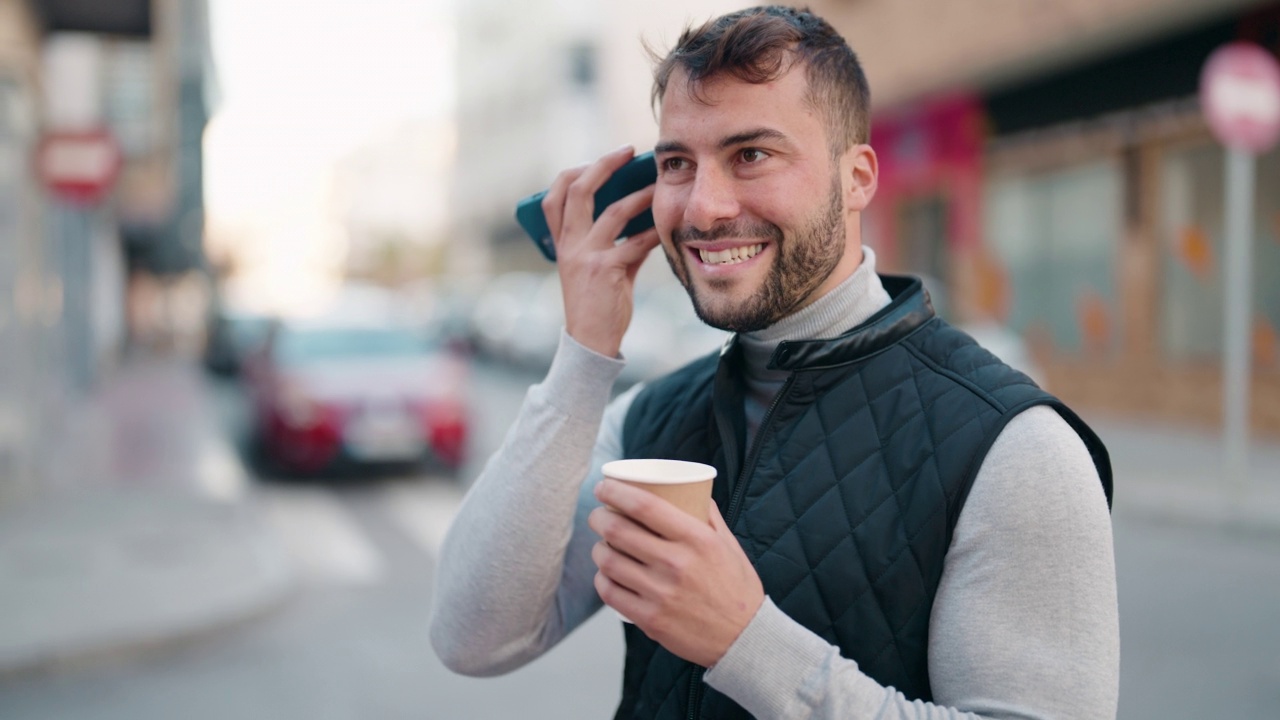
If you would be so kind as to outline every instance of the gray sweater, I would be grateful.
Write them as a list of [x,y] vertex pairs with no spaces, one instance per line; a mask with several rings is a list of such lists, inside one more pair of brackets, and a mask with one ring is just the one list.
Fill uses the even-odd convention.
[[[1114,561],[1110,520],[1098,475],[1081,440],[1051,408],[1025,410],[1006,426],[987,455],[958,521],[930,620],[929,669],[935,703],[912,702],[860,672],[856,663],[781,612],[769,599],[704,680],[760,718],[888,719],[893,718],[1115,718],[1118,697],[1119,641]],[[599,356],[562,334],[560,348],[545,381],[532,387],[511,430],[466,497],[442,547],[431,630],[432,643],[450,669],[475,676],[508,672],[540,656],[603,606],[591,583],[596,570],[589,551],[598,538],[586,525],[603,463],[621,456],[623,419],[639,387],[608,401],[624,361]],[[752,433],[785,375],[763,368],[774,346],[784,340],[833,337],[870,317],[889,300],[874,271],[875,253],[866,248],[866,258],[855,274],[823,298],[766,330],[743,336],[750,394],[746,410]]]

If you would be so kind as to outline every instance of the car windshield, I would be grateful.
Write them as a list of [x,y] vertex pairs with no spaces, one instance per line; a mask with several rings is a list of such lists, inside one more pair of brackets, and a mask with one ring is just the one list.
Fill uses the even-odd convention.
[[297,365],[327,361],[418,356],[427,353],[435,344],[423,334],[401,329],[375,328],[285,328],[279,338],[279,358],[282,364]]
[[269,332],[271,327],[271,319],[267,317],[251,316],[238,317],[234,316],[229,316],[226,321],[230,336],[234,344],[239,348],[250,349],[261,342]]

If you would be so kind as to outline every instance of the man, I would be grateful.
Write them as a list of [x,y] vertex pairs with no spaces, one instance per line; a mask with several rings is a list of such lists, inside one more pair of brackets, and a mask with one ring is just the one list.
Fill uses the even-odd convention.
[[[478,675],[503,673],[537,658],[606,603],[630,620],[620,717],[787,718],[1107,718],[1117,711],[1118,639],[1108,459],[1100,441],[1070,410],[937,318],[917,280],[875,275],[875,253],[861,245],[859,219],[876,192],[877,162],[867,142],[868,91],[857,59],[831,26],[808,12],[773,6],[735,12],[688,31],[656,68],[654,98],[659,108],[658,183],[614,204],[593,223],[592,194],[633,153],[626,147],[556,178],[543,205],[555,238],[567,320],[560,348],[544,382],[532,388],[508,438],[468,494],[443,548],[431,638],[452,670]],[[639,264],[658,243],[705,322],[736,333],[724,350],[608,403]],[[645,492],[600,478],[602,463],[622,457],[666,457],[712,463],[718,470],[711,521],[702,524]],[[614,245],[614,235],[651,202],[657,228]]]

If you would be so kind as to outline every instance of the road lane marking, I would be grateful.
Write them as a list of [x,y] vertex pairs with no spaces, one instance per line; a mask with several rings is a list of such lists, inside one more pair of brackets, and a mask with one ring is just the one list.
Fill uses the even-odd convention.
[[304,578],[342,584],[366,585],[378,582],[385,575],[385,564],[380,553],[330,491],[322,488],[271,488],[259,492],[259,500],[268,523],[277,533],[282,542],[297,563]]

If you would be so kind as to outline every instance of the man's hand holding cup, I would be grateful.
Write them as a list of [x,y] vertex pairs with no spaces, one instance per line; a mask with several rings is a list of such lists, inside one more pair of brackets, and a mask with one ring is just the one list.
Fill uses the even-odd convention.
[[664,460],[629,460],[605,464],[605,479],[596,487],[596,496],[605,506],[592,511],[588,525],[603,538],[591,553],[599,568],[594,584],[603,601],[676,655],[708,668],[719,660],[755,615],[765,598],[762,585],[751,563],[709,496],[715,468],[700,465],[711,473],[704,480],[660,481],[672,471],[659,468]]

